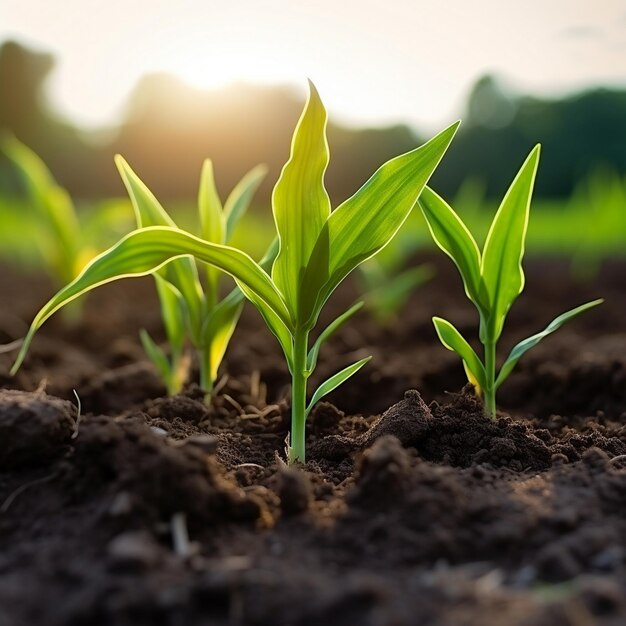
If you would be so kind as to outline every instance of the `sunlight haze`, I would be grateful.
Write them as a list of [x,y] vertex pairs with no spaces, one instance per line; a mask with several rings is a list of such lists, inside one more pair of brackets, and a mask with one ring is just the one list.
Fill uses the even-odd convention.
[[551,94],[598,85],[626,85],[626,6],[622,0],[501,2],[488,0],[442,2],[428,1],[319,0],[315,3],[272,0],[235,0],[229,3],[151,0],[135,2],[66,0],[62,3],[25,0],[0,1],[0,41],[10,38],[54,55],[58,62],[49,80],[48,95],[59,112],[88,127],[114,123],[123,110],[129,92],[145,72],[172,71],[195,87],[210,88],[238,82],[291,84],[303,94],[307,76],[314,80],[336,120],[350,124],[379,124],[404,121],[431,129],[460,116],[464,99],[475,80],[486,72],[498,75],[515,90]]

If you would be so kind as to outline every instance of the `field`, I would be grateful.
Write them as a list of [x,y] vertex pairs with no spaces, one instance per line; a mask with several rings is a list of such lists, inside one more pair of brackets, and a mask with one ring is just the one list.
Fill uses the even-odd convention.
[[[326,346],[320,377],[364,353],[375,355],[370,364],[316,409],[307,426],[309,462],[298,470],[286,467],[278,455],[288,430],[288,375],[274,340],[260,331],[257,313],[247,309],[229,350],[215,403],[207,408],[195,386],[170,400],[142,353],[136,335],[142,326],[159,338],[158,307],[149,278],[107,286],[88,299],[83,320],[71,328],[55,317],[44,329],[17,380],[7,377],[11,356],[0,356],[2,386],[32,391],[2,391],[1,566],[0,604],[4,623],[73,624],[281,624],[414,624],[416,619],[428,624],[572,624],[582,614],[589,623],[618,624],[626,615],[623,603],[626,487],[624,407],[626,403],[625,265],[622,261],[607,262],[591,284],[574,284],[567,261],[532,259],[528,264],[528,288],[510,322],[509,343],[542,325],[561,309],[602,293],[608,302],[537,347],[502,388],[499,420],[488,422],[468,389],[457,357],[440,346],[430,324],[430,315],[443,313],[469,335],[475,322],[450,263],[431,254],[418,258],[436,265],[438,279],[416,291],[397,322],[383,329],[364,311]],[[15,317],[3,321],[27,320],[51,290],[47,280],[5,269],[1,287]],[[345,285],[334,301],[337,311],[355,296],[354,283]],[[73,390],[79,391],[83,411],[78,425]]]
[[[541,150],[532,149],[499,207],[469,180],[452,200],[469,231],[439,196],[425,186],[457,129],[453,124],[424,145],[384,164],[357,193],[332,211],[322,180],[328,159],[324,108],[312,84],[288,161],[273,191],[272,214],[257,205],[236,227],[264,176],[264,169],[251,170],[222,204],[208,160],[202,168],[198,208],[181,205],[167,211],[121,157],[115,160],[132,202],[113,199],[78,211],[35,156],[15,142],[10,153],[31,194],[29,201],[2,200],[0,354],[0,533],[5,542],[0,561],[0,624],[85,625],[229,625],[340,626],[621,624],[626,618],[626,261],[625,182],[616,175],[598,172],[583,181],[568,201],[530,203]],[[230,293],[225,280],[216,267],[238,280]]]

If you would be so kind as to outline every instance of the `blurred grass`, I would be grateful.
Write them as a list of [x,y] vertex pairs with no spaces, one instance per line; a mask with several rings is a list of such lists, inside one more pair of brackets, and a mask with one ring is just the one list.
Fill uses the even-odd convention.
[[[601,168],[581,181],[570,198],[564,201],[540,199],[533,202],[527,239],[527,254],[531,256],[550,256],[571,258],[573,273],[582,278],[591,278],[605,259],[626,256],[626,180],[610,170]],[[46,245],[46,234],[26,204],[20,199],[0,197],[0,258],[12,264],[34,270],[41,268],[42,250]],[[112,198],[78,207],[84,241],[89,243],[98,253],[113,244],[119,237],[133,229],[134,215],[128,199]],[[420,212],[415,209],[392,243],[378,255],[377,260],[390,272],[400,269],[412,255],[419,251],[432,249],[433,243]],[[483,184],[470,178],[461,188],[455,198],[449,199],[482,246],[497,203],[485,199]],[[233,243],[258,260],[274,235],[274,224],[270,208],[256,206],[245,216],[233,239]],[[193,201],[167,207],[180,227],[195,230],[196,208]]]

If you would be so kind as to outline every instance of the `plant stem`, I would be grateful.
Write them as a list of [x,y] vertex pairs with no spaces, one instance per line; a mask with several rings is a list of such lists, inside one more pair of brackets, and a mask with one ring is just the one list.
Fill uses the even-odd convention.
[[199,348],[197,352],[199,367],[199,386],[205,393],[205,403],[209,404],[213,389],[214,381],[212,375],[212,367],[210,349],[208,348]]
[[491,419],[495,419],[496,415],[495,386],[496,347],[496,342],[489,341],[484,345],[485,353],[485,360],[486,386],[484,390],[484,407],[485,415]]
[[187,380],[188,374],[188,369],[189,361],[186,354],[181,350],[174,350],[171,355],[170,364],[171,362],[170,374],[167,378],[166,383],[168,395],[172,396],[181,392]]
[[308,332],[296,332],[294,339],[294,346],[292,380],[292,395],[290,444],[288,451],[288,463],[292,464],[297,461],[305,463],[305,448],[306,398],[307,380],[306,365],[308,342]]

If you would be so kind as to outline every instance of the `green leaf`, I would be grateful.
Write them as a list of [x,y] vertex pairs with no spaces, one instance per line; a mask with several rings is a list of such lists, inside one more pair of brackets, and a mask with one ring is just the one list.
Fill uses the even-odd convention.
[[[285,324],[270,308],[262,306],[262,302],[257,302],[258,297],[243,285],[238,283],[238,289],[242,289],[246,296],[257,309],[263,318],[268,327],[278,340],[288,363],[289,370],[292,371],[293,351],[293,340],[291,332]],[[279,248],[278,238],[275,238],[271,243],[262,259],[259,262],[259,266],[266,272],[270,270]]]
[[449,350],[454,352],[460,356],[463,361],[467,373],[473,377],[473,381],[468,374],[468,377],[473,384],[478,384],[480,390],[486,388],[486,374],[482,363],[473,349],[456,328],[449,322],[443,318],[433,317],[433,323],[440,340],[443,345]]
[[176,228],[176,224],[162,206],[154,195],[132,169],[128,163],[121,155],[117,154],[114,158],[117,168],[131,200],[138,227],[165,226]]
[[168,342],[172,350],[182,350],[185,340],[186,314],[186,308],[184,299],[180,293],[171,283],[164,279],[160,275],[156,274],[154,276],[161,308],[161,316],[164,326]]
[[237,281],[238,288],[244,293],[246,298],[252,303],[261,315],[270,331],[277,339],[284,353],[290,372],[293,372],[293,334],[288,325],[269,307],[265,306],[260,297],[244,285]]
[[311,410],[320,399],[331,392],[342,384],[364,366],[372,357],[366,357],[343,369],[325,381],[318,387],[306,409],[305,418],[307,418]]
[[234,248],[206,242],[180,230],[164,227],[149,227],[132,232],[91,262],[75,280],[55,295],[40,311],[33,321],[12,372],[16,372],[22,361],[37,329],[56,311],[79,296],[96,287],[118,279],[149,274],[160,269],[166,263],[181,256],[190,255],[201,261],[214,265],[232,276],[259,299],[254,303],[258,308],[271,310],[287,328],[291,328],[292,320],[281,296],[267,274],[246,254]]
[[261,183],[267,174],[268,168],[263,165],[258,165],[245,175],[230,193],[224,205],[224,213],[226,217],[226,229],[225,242],[228,243],[238,222],[246,212],[250,205],[253,197]]
[[426,186],[419,199],[420,207],[432,236],[438,247],[450,257],[457,267],[461,275],[467,296],[480,308],[485,308],[487,304],[485,296],[482,292],[482,281],[480,271],[480,251],[473,237],[463,222],[450,206],[437,194]]
[[244,303],[244,297],[241,291],[237,289],[232,291],[229,295],[211,309],[203,327],[201,349],[208,351],[210,366],[209,375],[212,381],[217,380],[218,370],[223,358],[242,311]]
[[272,195],[273,212],[280,241],[280,248],[272,269],[272,279],[283,295],[293,316],[297,315],[302,278],[318,236],[330,214],[330,201],[323,180],[329,157],[326,130],[327,114],[313,83],[309,82],[309,94],[306,105],[293,136],[290,158],[284,167]]
[[168,381],[171,376],[171,366],[164,352],[152,339],[145,329],[140,329],[140,338],[144,351],[157,370],[163,381]]
[[198,197],[198,201],[202,238],[212,243],[223,244],[225,241],[225,224],[224,213],[215,183],[212,162],[210,159],[206,159],[203,165],[200,185]]
[[[116,155],[115,162],[131,200],[139,228],[161,226],[176,228],[176,224],[168,214],[150,190],[141,180],[121,155]],[[159,275],[164,278],[180,291],[185,301],[189,317],[190,330],[193,338],[196,342],[202,325],[203,315],[203,304],[204,296],[198,276],[197,268],[192,259],[182,258],[168,265]]]
[[307,356],[307,370],[310,374],[315,369],[320,349],[323,343],[335,332],[350,318],[359,310],[363,307],[364,303],[360,301],[352,305],[352,306],[328,325],[324,331],[319,336],[310,350]]
[[323,305],[334,290],[350,272],[389,243],[409,215],[424,186],[446,151],[458,127],[457,122],[417,149],[395,158],[382,165],[358,191],[332,212],[318,237],[302,282],[307,286],[302,291],[302,319],[307,327],[313,326]]
[[524,276],[522,265],[529,214],[531,198],[540,155],[540,147],[538,144],[531,152],[507,192],[493,220],[484,246],[481,267],[481,273],[489,299],[489,314],[486,331],[489,341],[496,341],[501,334],[505,318],[512,304],[522,291],[524,286]]
[[[216,188],[211,160],[207,159],[203,163],[198,199],[201,233],[203,239],[212,243],[221,244],[225,243],[226,224],[222,205]],[[215,306],[218,296],[219,270],[209,265],[206,269],[207,285],[206,296],[209,307]]]
[[48,168],[36,153],[10,134],[3,134],[0,140],[0,152],[6,155],[16,170],[41,223],[45,224],[46,234],[52,237],[52,243],[49,247],[49,252],[44,255],[46,262],[50,263],[55,277],[63,281],[70,281],[75,277],[76,259],[79,253],[80,227],[74,207],[68,193],[57,184]]
[[581,313],[602,303],[604,299],[598,299],[582,305],[564,313],[556,318],[542,331],[518,343],[511,351],[500,371],[495,384],[496,390],[506,380],[522,356],[529,350],[535,346],[543,339],[558,329],[565,323]]

